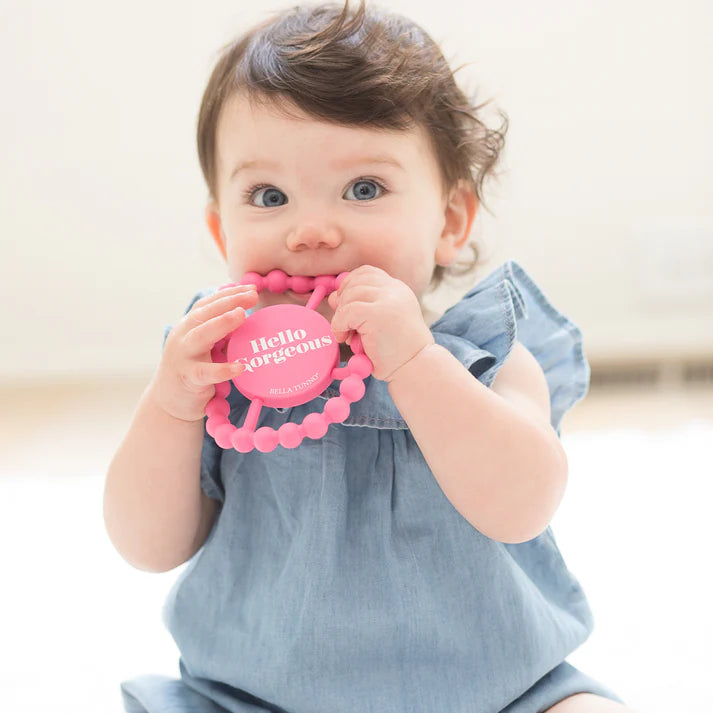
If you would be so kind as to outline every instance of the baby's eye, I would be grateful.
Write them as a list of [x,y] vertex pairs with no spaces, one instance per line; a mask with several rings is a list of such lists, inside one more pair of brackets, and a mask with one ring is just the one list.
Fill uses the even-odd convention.
[[353,195],[355,199],[360,201],[371,200],[381,195],[385,190],[383,186],[374,180],[368,179],[359,179],[352,184],[347,190],[344,195],[345,198],[349,198],[353,188]]
[[[288,202],[285,194],[278,189],[268,186],[262,186],[250,190],[250,198],[254,201],[257,206],[264,207],[273,207],[280,206]],[[263,202],[260,201],[261,197]]]

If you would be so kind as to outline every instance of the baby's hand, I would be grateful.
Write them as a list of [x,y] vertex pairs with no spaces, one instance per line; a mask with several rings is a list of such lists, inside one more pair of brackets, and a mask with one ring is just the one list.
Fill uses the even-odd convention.
[[398,368],[407,362],[427,345],[434,343],[434,338],[424,320],[418,299],[410,287],[379,268],[363,265],[350,273],[343,281],[338,290],[330,294],[328,301],[334,312],[331,325],[338,341],[344,341],[351,330],[356,330],[360,336],[364,351],[373,363],[374,378],[389,381]]
[[151,397],[159,407],[176,418],[188,421],[195,421],[203,418],[207,402],[214,396],[214,384],[226,381],[240,374],[245,367],[236,363],[213,363],[210,353],[214,345],[240,326],[246,319],[245,309],[257,304],[257,293],[254,287],[242,286],[232,286],[197,301],[183,318],[171,331],[166,340],[162,357],[149,389]]

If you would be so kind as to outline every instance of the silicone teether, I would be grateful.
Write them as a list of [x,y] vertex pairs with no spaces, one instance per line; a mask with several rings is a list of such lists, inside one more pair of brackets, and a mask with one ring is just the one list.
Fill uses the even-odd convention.
[[[240,327],[212,347],[213,362],[238,361],[245,365],[245,371],[231,381],[251,402],[243,425],[239,429],[229,421],[230,407],[226,398],[230,392],[230,381],[215,385],[215,395],[206,406],[206,429],[220,447],[246,453],[255,448],[262,452],[273,451],[279,444],[286,448],[296,448],[306,436],[315,440],[324,436],[330,424],[343,422],[349,414],[350,404],[362,398],[365,392],[364,379],[372,373],[373,365],[364,353],[358,333],[351,336],[350,347],[354,353],[345,367],[339,367],[339,345],[329,323],[316,309],[323,298],[336,289],[348,273],[342,273],[336,277],[328,275],[315,277],[289,276],[281,270],[273,270],[264,276],[254,273],[246,273],[238,284],[255,284],[258,292],[265,289],[279,294],[289,289],[299,294],[313,292],[306,305],[283,304],[266,307],[251,314]],[[323,413],[308,414],[301,424],[287,422],[276,430],[270,427],[255,429],[262,406],[289,407],[303,404],[322,393],[334,379],[341,379],[340,396],[327,399]]]

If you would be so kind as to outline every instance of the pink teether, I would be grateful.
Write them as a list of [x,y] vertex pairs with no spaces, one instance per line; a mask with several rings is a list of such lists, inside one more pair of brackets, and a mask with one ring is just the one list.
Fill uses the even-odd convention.
[[[229,421],[230,408],[227,399],[231,387],[228,381],[216,385],[214,398],[206,406],[206,429],[221,448],[234,448],[243,454],[255,448],[262,452],[272,451],[279,444],[286,448],[295,448],[306,437],[317,439],[325,434],[330,424],[344,421],[348,416],[351,403],[360,399],[365,393],[364,379],[372,372],[373,365],[364,353],[358,333],[352,336],[350,346],[354,354],[343,369],[339,367],[339,345],[327,320],[315,310],[323,298],[336,289],[348,273],[342,273],[336,277],[328,275],[315,277],[289,276],[281,270],[273,270],[264,276],[254,273],[246,273],[238,284],[255,284],[257,289],[280,293],[289,289],[299,294],[312,293],[306,306],[283,304],[266,307],[253,313],[239,328],[215,345],[212,351],[213,361],[236,361],[245,365],[245,371],[232,380],[238,390],[251,401],[243,426],[238,428]],[[341,379],[340,396],[327,399],[323,413],[308,414],[300,425],[289,421],[276,430],[269,427],[255,428],[262,406],[289,407],[303,404],[321,394],[334,379]]]

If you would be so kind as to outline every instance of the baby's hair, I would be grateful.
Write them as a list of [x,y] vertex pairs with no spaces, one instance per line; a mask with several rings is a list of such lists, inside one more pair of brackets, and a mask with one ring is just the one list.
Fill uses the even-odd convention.
[[[216,197],[216,135],[220,112],[227,99],[237,92],[246,92],[251,101],[277,104],[289,116],[291,104],[315,119],[346,125],[401,131],[420,125],[426,129],[440,166],[444,195],[461,179],[468,181],[483,206],[483,181],[493,173],[503,147],[508,123],[507,116],[499,110],[503,122],[499,129],[489,129],[477,114],[488,102],[476,106],[457,85],[454,74],[436,43],[421,27],[406,17],[365,6],[364,0],[353,11],[346,0],[343,6],[335,3],[292,7],[253,27],[223,49],[205,89],[198,118],[197,139],[200,164],[211,196]],[[477,247],[470,243],[474,258],[457,272],[469,273],[479,260]],[[450,268],[436,267],[430,287],[436,287]]]

